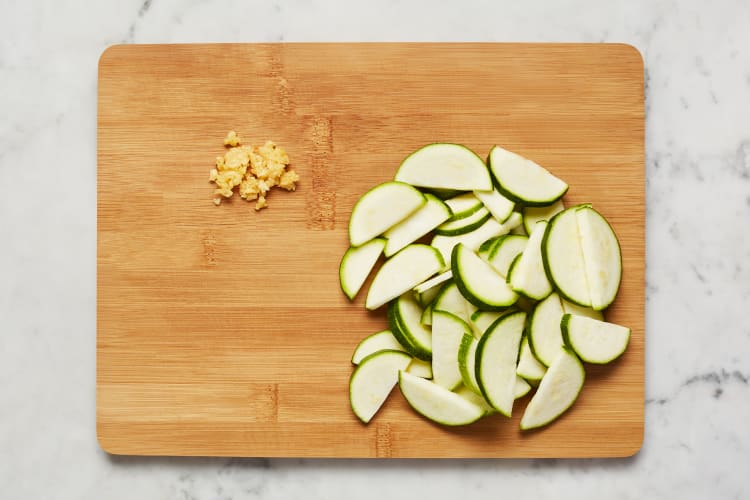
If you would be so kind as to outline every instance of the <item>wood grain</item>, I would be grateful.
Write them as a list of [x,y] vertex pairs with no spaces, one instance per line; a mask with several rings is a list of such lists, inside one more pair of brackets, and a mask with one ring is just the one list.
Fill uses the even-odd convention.
[[[640,448],[643,434],[644,384],[644,159],[643,70],[641,56],[630,46],[616,45],[478,44],[320,44],[116,46],[105,51],[99,64],[98,149],[97,435],[102,448],[114,454],[354,457],[588,457],[632,455]],[[587,369],[587,382],[577,405],[554,425],[524,434],[517,429],[526,398],[516,406],[512,421],[496,416],[459,430],[437,427],[412,412],[396,389],[370,426],[361,425],[348,408],[350,353],[361,338],[387,325],[383,312],[365,313],[362,295],[351,305],[338,288],[338,262],[347,245],[347,222],[354,201],[372,185],[392,178],[401,159],[419,146],[434,141],[462,142],[484,156],[495,143],[538,161],[572,185],[565,203],[592,202],[612,223],[622,243],[624,274],[619,298],[606,317],[633,328],[632,342],[626,354],[611,366]],[[270,208],[257,213],[239,197],[214,207],[208,172],[229,128],[255,144],[271,138],[287,150],[301,179],[297,193],[273,192],[268,199]]]

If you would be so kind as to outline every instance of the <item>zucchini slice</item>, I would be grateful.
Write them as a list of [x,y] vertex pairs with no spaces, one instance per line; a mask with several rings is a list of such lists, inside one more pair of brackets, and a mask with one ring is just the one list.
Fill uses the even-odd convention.
[[507,417],[511,416],[515,392],[516,378],[516,367],[526,316],[522,311],[502,316],[492,325],[479,341],[476,354],[476,379],[482,394],[490,405],[499,412]]
[[468,191],[477,190],[492,190],[492,181],[486,165],[478,155],[466,147],[458,144],[442,143],[436,143],[424,146],[411,154],[402,162],[395,176],[395,180],[415,186],[437,189],[448,189]]
[[370,355],[363,359],[350,378],[349,390],[351,407],[356,416],[364,423],[369,423],[385,401],[398,380],[400,371],[406,369],[412,358],[405,352],[393,350],[383,350]]
[[486,414],[486,410],[481,406],[458,394],[450,391],[435,383],[402,371],[399,375],[399,387],[405,399],[415,411],[428,419],[443,425],[451,426],[468,425],[480,419]]
[[584,362],[595,364],[606,364],[620,357],[626,349],[631,335],[631,330],[626,327],[577,315],[565,314],[562,319],[561,324],[562,335],[566,345],[573,349]]
[[418,189],[401,182],[385,182],[372,188],[361,197],[354,206],[349,223],[349,235],[351,246],[360,246],[375,237],[380,235],[393,226],[405,219],[428,201]]
[[518,296],[507,284],[503,278],[492,266],[482,259],[474,252],[461,243],[454,247],[451,262],[453,275],[457,286],[462,295],[479,309],[488,310],[500,310],[506,308],[516,302]]
[[516,202],[529,206],[545,206],[553,203],[562,197],[568,189],[568,185],[541,166],[515,153],[506,150],[495,145],[489,153],[488,164],[496,183],[497,190],[506,197]]
[[581,362],[573,352],[567,349],[563,348],[557,356],[541,381],[538,389],[527,406],[520,423],[520,429],[525,430],[537,428],[548,424],[556,419],[572,406],[579,394],[585,379],[585,371]]
[[432,247],[421,244],[412,244],[402,250],[383,264],[376,275],[370,287],[366,300],[366,309],[373,310],[399,296],[443,269],[445,265],[440,253]]

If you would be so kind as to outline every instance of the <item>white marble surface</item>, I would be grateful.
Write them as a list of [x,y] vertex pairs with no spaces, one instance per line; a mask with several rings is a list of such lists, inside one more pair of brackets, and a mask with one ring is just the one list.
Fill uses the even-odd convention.
[[[114,499],[385,498],[415,496],[494,498],[512,494],[519,498],[750,498],[750,383],[750,263],[750,187],[750,4],[746,1],[516,1],[410,2],[343,2],[307,0],[274,3],[220,0],[28,1],[0,0],[0,395],[0,498]],[[642,451],[630,459],[555,461],[333,461],[112,458],[99,450],[94,433],[96,88],[97,58],[105,47],[118,42],[279,41],[612,41],[634,43],[644,55],[647,73],[647,396],[645,442]]]

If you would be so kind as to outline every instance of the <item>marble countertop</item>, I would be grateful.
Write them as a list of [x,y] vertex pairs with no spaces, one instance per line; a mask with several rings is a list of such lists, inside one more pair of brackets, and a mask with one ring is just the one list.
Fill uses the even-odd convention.
[[[690,1],[463,1],[460,6],[428,1],[344,2],[305,0],[272,3],[228,0],[137,0],[98,2],[37,0],[26,2],[3,1],[0,12],[0,235],[0,498],[110,499],[387,498],[415,496],[496,498],[510,493],[518,498],[750,498],[746,477],[750,464],[750,319],[750,238],[740,236],[750,228],[750,5],[746,0],[712,2]],[[625,42],[637,46],[646,60],[647,278],[646,423],[643,450],[632,458],[607,460],[381,461],[196,459],[110,457],[99,449],[95,434],[95,376],[96,100],[98,55],[111,43],[305,41],[554,41]]]

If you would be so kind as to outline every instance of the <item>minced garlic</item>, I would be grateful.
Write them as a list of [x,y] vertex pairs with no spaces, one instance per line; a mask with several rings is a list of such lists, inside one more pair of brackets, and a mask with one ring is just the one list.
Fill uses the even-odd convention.
[[224,140],[224,145],[229,148],[225,154],[216,158],[216,168],[210,171],[209,181],[216,183],[214,203],[219,206],[222,197],[228,198],[232,196],[234,188],[239,186],[239,193],[242,198],[248,201],[256,200],[255,210],[259,210],[267,206],[266,196],[272,187],[277,186],[292,192],[296,189],[295,183],[299,180],[299,176],[295,171],[286,169],[290,163],[287,153],[270,140],[261,146],[242,146],[240,137],[232,129]]

